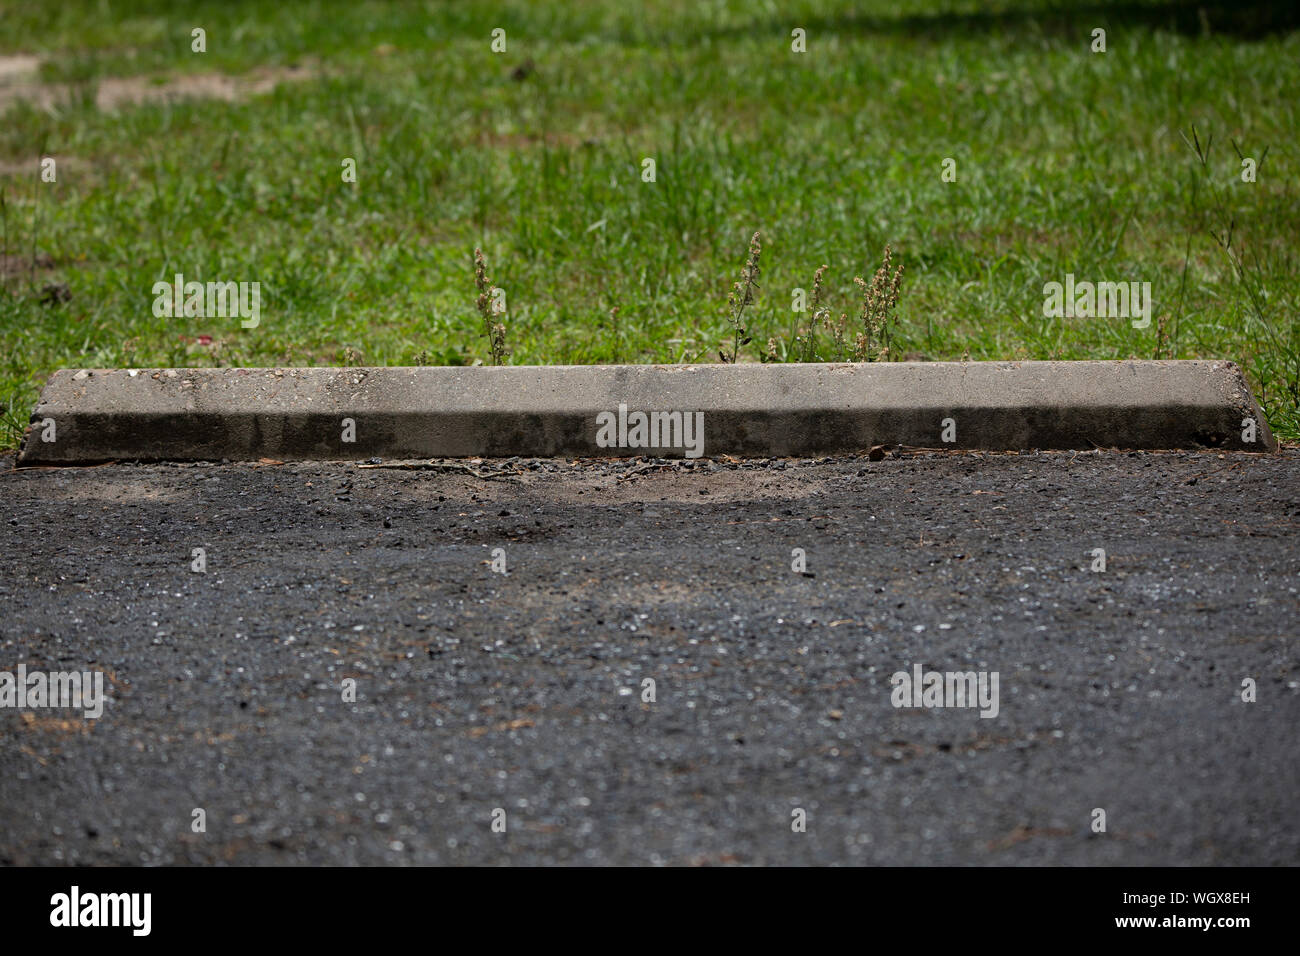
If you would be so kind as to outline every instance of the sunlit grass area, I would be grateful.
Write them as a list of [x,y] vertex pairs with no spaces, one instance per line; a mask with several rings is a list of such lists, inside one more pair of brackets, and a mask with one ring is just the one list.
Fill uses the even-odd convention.
[[[507,363],[712,362],[733,340],[726,305],[755,231],[762,236],[762,269],[738,360],[790,359],[811,315],[791,307],[821,265],[829,308],[855,322],[861,302],[854,276],[871,277],[888,245],[904,271],[890,358],[962,359],[1206,357],[1241,362],[1279,435],[1300,440],[1300,161],[1300,37],[1292,14],[1262,5],[893,2],[426,3],[70,2],[48,5],[0,0],[0,399],[6,410],[1,444],[14,446],[46,374],[59,367],[315,364],[461,364],[491,360],[473,274],[476,247],[504,295]],[[181,273],[187,280],[260,282],[261,321],[246,329],[237,317],[155,317],[153,285]],[[1044,284],[1076,279],[1151,283],[1153,321],[1139,329],[1127,317],[1045,317]],[[42,159],[54,158],[54,182],[42,179]]]

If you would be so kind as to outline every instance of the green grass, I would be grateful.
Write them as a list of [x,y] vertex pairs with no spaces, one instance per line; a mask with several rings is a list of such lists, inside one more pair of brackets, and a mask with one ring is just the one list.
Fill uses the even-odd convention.
[[[0,106],[0,166],[6,275],[0,282],[0,445],[14,446],[46,374],[59,367],[202,365],[464,363],[490,359],[474,282],[473,249],[482,247],[493,281],[506,291],[508,363],[711,362],[732,338],[726,303],[754,231],[763,233],[761,291],[744,316],[752,338],[740,360],[756,360],[771,337],[785,356],[804,317],[790,311],[793,288],[809,289],[820,264],[831,309],[857,314],[855,274],[870,278],[887,243],[905,271],[893,352],[943,359],[1154,357],[1158,334],[1120,319],[1044,319],[1042,285],[1065,278],[1152,282],[1156,315],[1167,314],[1172,357],[1240,361],[1279,436],[1299,440],[1300,38],[1292,17],[1249,2],[1077,4],[1014,0],[997,5],[919,0],[774,4],[751,1],[534,3],[220,2],[202,3],[0,0],[0,54],[42,54],[41,80],[66,86],[54,107]],[[97,111],[94,91],[113,77],[171,78],[217,72],[245,75],[296,66],[306,77],[236,103],[210,99]],[[261,282],[262,319],[254,330],[233,319],[154,318],[152,284],[179,271],[189,279]],[[1243,183],[1232,142],[1260,162],[1257,183]],[[1193,127],[1213,144],[1204,167],[1180,135]],[[39,181],[41,156],[58,157],[58,182]],[[808,53],[791,53],[792,28],[807,29]],[[206,29],[208,53],[190,52],[192,28]],[[357,159],[358,183],[341,182],[342,158]],[[66,283],[71,300],[52,303],[41,288]],[[1107,29],[1107,53],[1089,52],[1094,27]],[[490,51],[492,29],[506,29],[508,52]],[[642,158],[656,159],[657,182],[641,181]],[[957,183],[941,181],[944,157],[957,160]],[[1233,223],[1228,253],[1211,235]]]

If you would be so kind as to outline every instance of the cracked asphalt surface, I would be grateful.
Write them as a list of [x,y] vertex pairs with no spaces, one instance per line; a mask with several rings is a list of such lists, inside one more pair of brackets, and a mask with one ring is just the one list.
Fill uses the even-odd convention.
[[[0,670],[104,670],[109,701],[98,721],[71,710],[0,708],[0,862],[7,864],[549,863],[634,864],[1295,864],[1300,858],[1297,635],[1300,605],[1300,451],[1271,456],[1205,453],[922,454],[809,462],[489,461],[416,471],[345,463],[136,465],[18,470],[0,461]],[[889,676],[918,664],[929,670],[998,672],[1000,710],[894,708]],[[206,549],[206,573],[191,571],[193,548]],[[1106,833],[1091,832],[1094,807],[1106,810]],[[792,571],[793,548],[806,551],[807,574]],[[1256,681],[1257,701],[1242,702],[1242,679]],[[807,811],[807,832],[792,832],[794,809]],[[503,549],[508,574],[492,571],[493,548]],[[1094,548],[1106,549],[1106,571],[1091,571]],[[492,832],[495,809],[505,810],[506,833]],[[356,680],[356,702],[343,701],[345,678]],[[194,809],[205,810],[206,832],[193,832]]]

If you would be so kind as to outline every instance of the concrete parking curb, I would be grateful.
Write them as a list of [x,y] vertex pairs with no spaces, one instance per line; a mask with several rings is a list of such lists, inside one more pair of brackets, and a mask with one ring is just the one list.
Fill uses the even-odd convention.
[[414,458],[481,456],[559,456],[661,455],[810,456],[864,451],[876,445],[971,449],[1208,448],[1263,451],[1278,447],[1236,364],[1220,361],[1026,362],[741,365],[61,370],[52,375],[32,416],[19,457],[19,465],[117,460],[200,460]]

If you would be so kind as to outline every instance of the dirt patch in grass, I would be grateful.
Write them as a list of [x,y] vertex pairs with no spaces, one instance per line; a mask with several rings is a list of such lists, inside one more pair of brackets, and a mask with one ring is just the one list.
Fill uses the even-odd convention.
[[[143,76],[105,77],[93,82],[95,107],[108,113],[125,107],[190,99],[215,99],[227,102],[235,102],[269,92],[282,83],[304,80],[318,75],[318,70],[309,64],[282,67],[264,67],[239,76],[220,73],[187,74],[168,78]],[[92,87],[61,83],[41,83],[38,78],[39,57],[20,55],[0,56],[0,110],[21,101],[45,110],[75,100]]]
[[0,176],[29,177],[33,180],[39,179],[41,172],[41,163],[43,159],[54,158],[58,170],[83,168],[87,165],[78,158],[64,155],[43,154],[20,160],[0,160]]
[[40,64],[40,58],[34,55],[26,54],[0,54],[0,82],[9,83],[36,73]]
[[16,276],[25,276],[34,273],[40,274],[53,269],[54,263],[51,257],[45,253],[36,253],[34,260],[30,254],[0,253],[0,279]]

